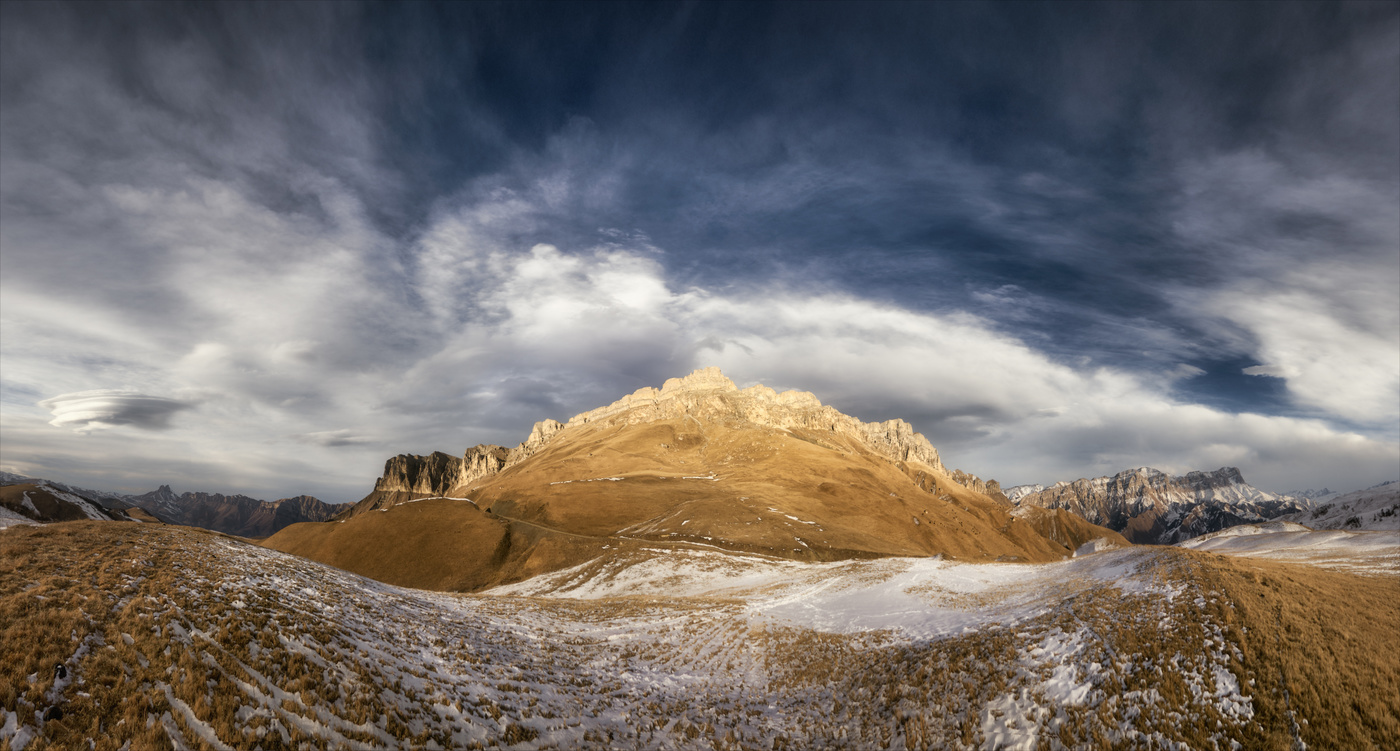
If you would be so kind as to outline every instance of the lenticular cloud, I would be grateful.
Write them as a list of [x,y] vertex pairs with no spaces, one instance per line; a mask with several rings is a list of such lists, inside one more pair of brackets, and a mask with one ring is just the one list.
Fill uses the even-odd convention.
[[80,432],[124,426],[132,426],[148,429],[164,429],[169,427],[170,416],[193,405],[182,401],[121,390],[90,390],[59,395],[39,402],[39,406],[48,409],[55,417],[49,424],[60,427],[71,427]]

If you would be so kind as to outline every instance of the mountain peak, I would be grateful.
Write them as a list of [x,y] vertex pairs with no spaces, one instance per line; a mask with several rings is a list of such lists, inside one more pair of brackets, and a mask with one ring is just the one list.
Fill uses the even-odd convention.
[[738,387],[733,381],[722,374],[721,369],[715,366],[711,366],[695,370],[687,376],[676,378],[671,378],[665,381],[659,392],[663,395],[680,392],[713,390],[730,391],[737,391]]

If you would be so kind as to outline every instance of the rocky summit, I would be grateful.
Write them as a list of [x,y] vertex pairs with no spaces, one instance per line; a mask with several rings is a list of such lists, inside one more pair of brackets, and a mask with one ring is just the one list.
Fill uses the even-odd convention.
[[1006,496],[1018,506],[1068,510],[1090,522],[1118,531],[1134,543],[1172,544],[1232,526],[1258,522],[1302,510],[1302,504],[1295,499],[1259,490],[1246,482],[1237,468],[1226,467],[1210,472],[1194,471],[1181,476],[1172,476],[1148,466],[1124,471],[1112,476],[1057,483],[1051,486],[1017,486],[1006,490]]

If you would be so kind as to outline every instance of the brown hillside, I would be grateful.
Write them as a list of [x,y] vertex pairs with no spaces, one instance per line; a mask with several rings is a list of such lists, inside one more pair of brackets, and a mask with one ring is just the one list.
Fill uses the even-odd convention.
[[[373,495],[335,523],[296,525],[266,540],[266,545],[397,584],[467,590],[585,561],[605,545],[649,543],[696,544],[809,560],[899,555],[942,555],[965,560],[1057,561],[1074,550],[1010,515],[1008,506],[955,481],[926,440],[901,421],[864,424],[796,391],[780,394],[761,386],[740,390],[714,368],[668,382],[664,389],[644,389],[614,404],[573,418],[565,425],[546,420],[516,450],[476,447],[459,463],[449,455],[392,458]],[[403,503],[426,492],[476,501],[435,500]],[[449,488],[452,477],[468,480]],[[481,458],[495,457],[484,469]]]
[[1017,518],[1030,525],[1040,534],[1072,550],[1096,539],[1104,538],[1121,547],[1128,547],[1131,543],[1120,534],[1108,528],[1093,524],[1074,513],[1065,510],[1028,506],[1018,509],[1015,513]]
[[1392,576],[1369,576],[1328,570],[1306,564],[1227,556],[1195,551],[1181,551],[1197,564],[1190,574],[1202,587],[1225,595],[1208,601],[1207,611],[1228,624],[1227,639],[1239,645],[1241,667],[1252,685],[1257,737],[1244,744],[1245,748],[1371,749],[1400,748],[1400,651],[1395,650],[1396,624],[1400,622],[1400,580]]
[[306,557],[385,582],[417,588],[450,591],[470,591],[582,563],[600,553],[605,545],[618,546],[616,541],[555,532],[524,523],[511,522],[482,512],[469,502],[446,499],[433,499],[401,504],[383,511],[334,522],[293,524],[263,542],[264,546]]

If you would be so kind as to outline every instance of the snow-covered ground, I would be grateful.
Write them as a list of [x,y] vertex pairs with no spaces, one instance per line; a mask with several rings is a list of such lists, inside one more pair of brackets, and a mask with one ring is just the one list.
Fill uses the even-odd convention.
[[38,523],[19,513],[0,506],[0,530],[15,525],[29,524],[30,525]]
[[1237,526],[1180,543],[1181,547],[1234,555],[1290,560],[1363,573],[1400,574],[1400,532],[1316,530],[1291,521],[1273,521],[1268,523]]
[[1064,599],[1066,581],[1082,589],[1111,586],[1127,592],[1144,593],[1149,587],[1132,574],[1140,561],[1132,553],[1045,564],[969,564],[929,558],[896,558],[828,563],[807,563],[754,555],[658,548],[583,565],[490,590],[489,595],[594,600],[621,597],[703,597],[742,601],[747,615],[828,633],[850,633],[890,630],[905,639],[931,639],[969,632],[993,622],[1009,626],[1047,614]]

